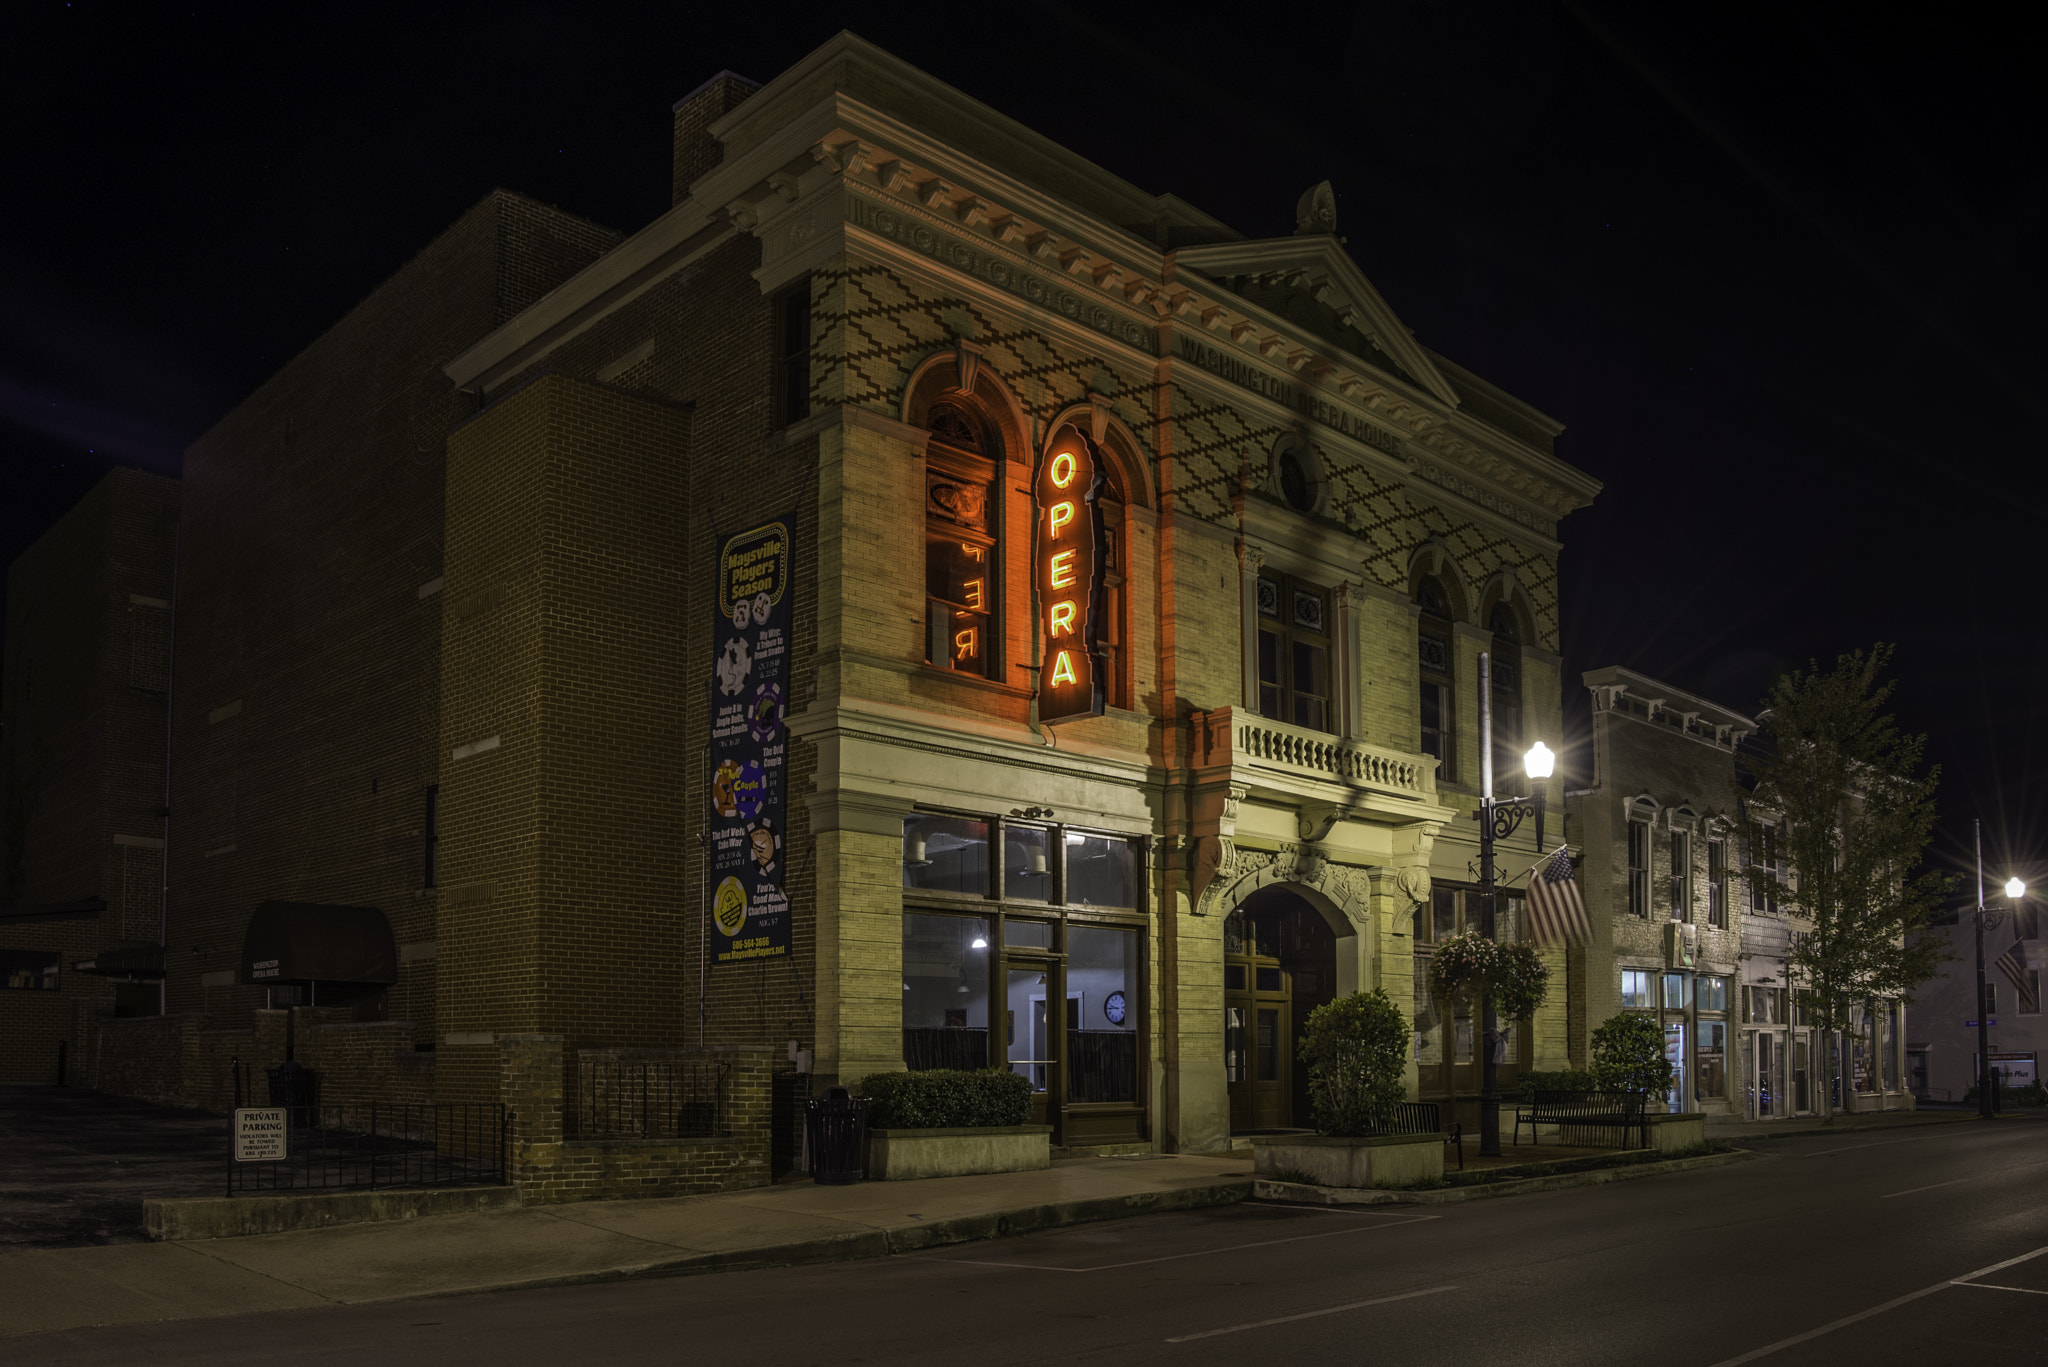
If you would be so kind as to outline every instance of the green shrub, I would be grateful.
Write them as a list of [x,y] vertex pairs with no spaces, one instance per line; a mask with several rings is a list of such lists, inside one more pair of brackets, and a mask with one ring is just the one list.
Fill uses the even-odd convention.
[[976,1070],[928,1070],[871,1074],[852,1089],[869,1100],[868,1125],[873,1128],[897,1129],[1006,1127],[1025,1124],[1029,1120],[1032,1094],[1029,1079],[1004,1067]]
[[1674,1069],[1665,1055],[1664,1035],[1656,1020],[1646,1015],[1623,1013],[1611,1017],[1595,1029],[1592,1036],[1592,1074],[1602,1090],[1642,1092],[1656,1097],[1669,1089]]
[[1537,1091],[1590,1091],[1598,1089],[1591,1071],[1569,1069],[1552,1071],[1523,1071],[1518,1078],[1522,1102],[1533,1103]]
[[1298,1055],[1309,1067],[1309,1098],[1317,1128],[1326,1135],[1359,1136],[1389,1124],[1405,1095],[1404,1074],[1412,1039],[1407,1021],[1383,990],[1376,989],[1333,1000],[1317,1008],[1309,1017]]

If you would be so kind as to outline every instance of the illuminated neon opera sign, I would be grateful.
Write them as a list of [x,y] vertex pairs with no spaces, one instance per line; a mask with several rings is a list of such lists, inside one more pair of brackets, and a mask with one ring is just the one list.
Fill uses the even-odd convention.
[[1103,559],[1105,544],[1099,500],[1105,483],[1100,454],[1092,441],[1072,427],[1061,427],[1042,460],[1036,486],[1036,590],[1041,612],[1042,654],[1039,681],[1039,716],[1043,722],[1103,713],[1104,708],[1103,662],[1100,654],[1104,590]]

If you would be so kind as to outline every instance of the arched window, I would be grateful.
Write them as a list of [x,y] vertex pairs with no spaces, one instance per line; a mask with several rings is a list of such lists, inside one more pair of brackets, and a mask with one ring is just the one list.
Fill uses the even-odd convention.
[[982,677],[997,677],[1000,574],[997,559],[999,519],[996,452],[979,416],[960,403],[941,401],[932,405],[926,420],[931,435],[926,462],[926,567],[928,610],[928,662],[945,668]]
[[1513,609],[1504,601],[1495,604],[1488,619],[1491,634],[1494,770],[1496,785],[1514,786],[1510,776],[1518,774],[1522,766],[1523,734],[1520,629]]
[[1104,466],[1105,484],[1099,500],[1103,529],[1103,620],[1100,646],[1105,674],[1105,700],[1108,707],[1130,708],[1128,618],[1129,580],[1132,570],[1128,563],[1127,502],[1117,462],[1111,459]]
[[1439,759],[1439,778],[1454,782],[1451,622],[1452,611],[1444,585],[1433,576],[1424,576],[1417,585],[1415,599],[1419,611],[1417,649],[1419,684],[1419,727],[1421,752]]

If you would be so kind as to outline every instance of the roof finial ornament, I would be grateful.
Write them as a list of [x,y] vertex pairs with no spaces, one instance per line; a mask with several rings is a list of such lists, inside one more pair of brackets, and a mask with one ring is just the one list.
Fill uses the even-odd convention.
[[1303,193],[1296,206],[1297,235],[1336,234],[1337,222],[1335,193],[1330,181],[1324,180]]

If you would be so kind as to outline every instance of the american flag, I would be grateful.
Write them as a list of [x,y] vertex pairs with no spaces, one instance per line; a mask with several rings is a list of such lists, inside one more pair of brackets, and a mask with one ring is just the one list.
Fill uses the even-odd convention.
[[2019,1010],[2023,1015],[2039,1012],[2040,1007],[2034,979],[2026,964],[2025,938],[2016,938],[2011,947],[1996,960],[1996,966],[2014,985],[2020,1005]]
[[1583,899],[1574,875],[1574,870],[1568,847],[1562,847],[1531,870],[1527,898],[1527,908],[1533,940],[1537,943],[1576,942],[1589,938],[1590,928]]

